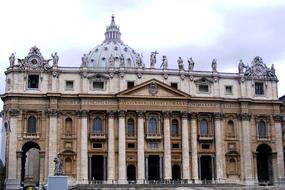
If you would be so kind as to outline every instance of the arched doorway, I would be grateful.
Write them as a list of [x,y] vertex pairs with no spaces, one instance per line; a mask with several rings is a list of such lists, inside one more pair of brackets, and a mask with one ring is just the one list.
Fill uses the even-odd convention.
[[30,141],[30,142],[25,143],[22,148],[22,156],[21,175],[21,180],[24,186],[31,186],[36,187],[34,186],[39,186],[40,172],[40,158],[39,154],[40,148],[38,144],[34,142]]
[[135,181],[136,179],[136,167],[133,165],[128,165],[127,170],[127,180],[131,181]]
[[272,151],[270,147],[266,144],[262,144],[258,146],[256,151],[257,153],[257,158],[256,156],[257,162],[257,172],[258,180],[259,184],[263,184],[268,185],[273,184],[273,178],[272,159]]
[[180,180],[181,179],[180,170],[180,166],[178,165],[173,165],[172,168],[172,179],[175,180]]

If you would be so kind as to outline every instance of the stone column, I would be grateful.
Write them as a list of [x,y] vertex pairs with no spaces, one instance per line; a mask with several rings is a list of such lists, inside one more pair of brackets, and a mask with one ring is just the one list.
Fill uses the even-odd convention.
[[144,118],[143,111],[142,113],[141,111],[137,113],[138,119],[137,136],[137,155],[138,173],[138,178],[137,183],[142,184],[145,179],[145,165],[144,148]]
[[92,181],[92,172],[91,174],[92,170],[92,157],[90,156],[88,156],[88,180],[91,181]]
[[163,179],[163,173],[165,175],[163,171],[163,166],[164,164],[165,166],[165,162],[163,165],[163,156],[161,154],[159,157],[159,171],[160,169],[159,178],[162,179]]
[[254,183],[253,176],[253,172],[252,167],[253,169],[252,161],[252,157],[251,140],[250,123],[249,121],[251,117],[248,113],[243,113],[240,115],[242,131],[241,129],[242,135],[242,147],[243,153],[242,151],[243,163],[244,182],[244,183],[248,185],[253,185]]
[[182,178],[187,181],[190,180],[189,159],[189,140],[188,123],[188,113],[186,112],[182,112],[182,160],[183,176]]
[[145,179],[148,180],[148,156],[145,156]]
[[80,114],[81,118],[81,127],[80,146],[80,183],[88,183],[88,121],[87,117],[88,115],[88,111],[84,110],[82,110]]
[[199,182],[198,181],[198,165],[197,148],[197,114],[195,113],[191,113],[191,154],[192,172],[192,177],[193,183]]
[[274,116],[274,120],[275,128],[276,144],[277,160],[277,175],[278,183],[284,183],[284,161],[283,148],[282,131],[281,120],[281,116],[277,115]]
[[170,122],[169,117],[170,113],[169,112],[165,112],[163,113],[164,115],[164,179],[170,179],[172,178],[171,165],[171,154],[170,137]]
[[[17,131],[18,123],[19,111],[14,109],[9,111],[10,119],[10,126],[8,137],[8,148],[7,155],[8,157],[6,165],[8,168],[6,175],[6,189],[19,189],[20,185],[20,179],[17,178],[17,155],[16,156],[17,146]],[[18,168],[18,169],[22,169],[20,168]]]
[[223,168],[224,164],[223,162],[224,158],[223,149],[223,138],[221,124],[221,120],[222,114],[220,113],[216,113],[214,114],[215,122],[215,144],[216,160],[215,158],[216,166],[216,178],[217,182],[223,182],[224,180],[224,172]]
[[114,111],[110,111],[109,113],[108,111],[108,150],[107,171],[107,177],[108,183],[113,183],[113,182],[115,179],[115,154],[114,131]]
[[51,109],[53,110],[48,110],[49,120],[49,136],[48,141],[49,139],[48,148],[48,176],[53,176],[54,174],[54,167],[55,169],[54,159],[57,155],[57,120],[58,114],[57,110]]
[[118,181],[120,184],[124,184],[127,183],[126,178],[126,156],[125,139],[125,111],[121,110],[119,112],[119,156],[118,154],[119,162],[119,177]]

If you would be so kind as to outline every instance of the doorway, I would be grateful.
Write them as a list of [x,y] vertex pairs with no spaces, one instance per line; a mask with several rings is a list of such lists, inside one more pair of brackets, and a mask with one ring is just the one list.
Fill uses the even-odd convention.
[[135,166],[131,164],[132,165],[128,165],[127,170],[127,180],[131,181],[135,181],[136,179],[136,167]]
[[272,152],[271,148],[267,145],[266,144],[262,144],[258,146],[256,152],[257,150],[257,170],[258,182],[261,184],[268,185],[272,185],[273,183],[273,178],[272,159]]
[[180,180],[181,179],[180,170],[180,166],[178,165],[173,165],[172,170],[172,179],[175,180]]
[[30,142],[25,143],[22,148],[22,152],[21,169],[21,180],[24,185],[27,184],[29,184],[34,187],[39,185],[40,167],[40,158],[39,154],[40,148],[38,144],[34,142],[30,141]]
[[201,180],[204,180],[208,181],[212,180],[213,176],[212,173],[213,175],[213,170],[212,157],[210,156],[201,156],[200,159],[200,176]]
[[160,157],[156,155],[150,155],[148,158],[148,180],[159,180],[160,178]]
[[92,167],[91,178],[93,180],[98,180],[100,181],[104,180],[104,157],[101,155],[93,155],[92,158],[92,165],[91,163]]

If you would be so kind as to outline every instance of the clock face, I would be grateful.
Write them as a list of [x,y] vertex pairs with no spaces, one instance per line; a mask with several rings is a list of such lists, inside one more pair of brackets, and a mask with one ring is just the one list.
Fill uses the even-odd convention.
[[262,66],[260,65],[256,65],[254,68],[254,73],[259,76],[262,75],[263,75],[263,70],[264,70]]
[[33,56],[29,58],[28,61],[29,65],[32,67],[38,67],[40,62],[40,57],[36,56]]

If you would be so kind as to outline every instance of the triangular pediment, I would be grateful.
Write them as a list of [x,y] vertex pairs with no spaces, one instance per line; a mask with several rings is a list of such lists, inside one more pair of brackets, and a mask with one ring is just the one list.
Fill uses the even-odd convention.
[[117,94],[117,97],[132,97],[151,98],[173,98],[186,99],[190,97],[188,94],[179,90],[175,89],[168,85],[155,79],[151,79],[151,80],[145,82],[133,87],[133,88],[122,91]]

